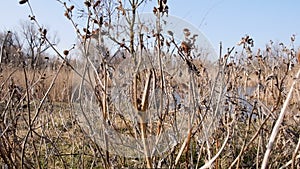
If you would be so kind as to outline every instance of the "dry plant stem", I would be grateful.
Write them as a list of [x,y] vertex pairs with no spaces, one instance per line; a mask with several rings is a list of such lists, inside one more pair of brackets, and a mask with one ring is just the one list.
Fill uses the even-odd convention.
[[[96,79],[98,80],[98,85],[99,83],[103,91],[102,107],[103,118],[104,122],[103,121],[104,127],[105,128],[107,128],[106,123],[106,121],[108,116],[108,112],[107,93],[107,66],[104,62],[104,82],[103,84],[97,72],[95,65],[92,62],[89,56],[89,52],[91,41],[86,38],[83,43],[84,49],[84,54],[87,61],[85,65],[84,74],[84,76],[83,77],[86,75],[88,75],[90,84],[92,84],[91,80],[90,79],[90,73],[88,70],[87,64],[91,65],[93,70],[96,75]],[[104,165],[105,163],[105,168],[109,168],[110,164],[110,157],[108,149],[108,138],[106,133],[104,135],[105,147],[106,149],[105,154],[105,158]],[[91,119],[87,119],[82,106],[82,101],[80,101],[80,106],[83,113],[83,114],[88,122],[89,125],[91,130],[93,130],[91,125],[89,124],[89,120]],[[89,22],[91,17],[90,13],[91,13],[89,8],[88,7],[89,14],[87,19],[87,23],[86,27],[87,31],[89,27]],[[82,87],[84,80],[85,79],[83,78],[82,81],[80,88],[80,96],[82,92]]]
[[[187,140],[186,149],[185,147],[186,151],[185,154],[186,152],[186,159],[185,160],[186,164],[186,168],[190,167],[189,166],[189,154],[190,146],[189,148],[191,139],[192,132],[191,131],[187,137],[188,139]],[[191,125],[190,123],[189,126]]]
[[[107,128],[106,122],[107,122],[108,115],[108,111],[107,94],[107,69],[105,66],[104,73],[104,88],[105,86],[103,93],[103,98],[102,102],[103,110],[103,118],[104,122],[103,123],[105,128]],[[106,152],[105,151],[106,160],[106,164],[107,166],[105,167],[109,168],[110,164],[108,146],[108,137],[106,131],[104,135],[104,136]],[[105,65],[106,67],[106,64]]]
[[188,132],[188,134],[183,143],[180,149],[180,151],[179,151],[177,156],[175,160],[175,165],[174,163],[175,167],[178,163],[180,159],[180,158],[184,151],[190,139],[190,137],[192,133],[193,128],[191,128]]
[[296,168],[295,167],[295,162],[296,156],[298,152],[300,145],[300,136],[298,139],[298,142],[295,150],[292,156],[292,169]]
[[[30,102],[29,88],[28,83],[28,79],[27,74],[25,68],[25,66],[23,69],[25,81],[26,88],[27,100],[28,117],[29,130],[32,131],[32,125],[30,125],[31,123],[31,117]],[[34,155],[36,159],[37,165],[38,163],[38,168],[40,169],[41,167],[40,163],[38,159],[36,148],[35,144],[33,143],[32,142],[34,149]],[[33,137],[32,132],[30,132],[31,137]]]
[[163,98],[164,84],[164,80],[162,64],[161,51],[161,44],[160,33],[161,35],[160,28],[160,13],[158,13],[156,21],[157,37],[157,45],[158,51],[157,55],[159,63],[160,76],[161,80],[161,92],[162,90],[160,101],[161,112],[159,113],[163,113]]
[[130,31],[130,53],[133,59],[134,59],[134,63],[136,64],[136,57],[134,47],[134,41],[135,33],[134,28],[136,17],[136,15],[138,4],[139,3],[138,0],[131,0],[129,1],[130,3],[132,12],[132,16],[131,20],[128,20],[128,21],[130,28],[129,27]]
[[[156,28],[157,50],[157,55],[159,67],[161,84],[160,83],[161,87],[160,102],[160,109],[158,114],[159,114],[160,117],[163,113],[163,105],[164,97],[163,99],[164,87],[164,77],[162,64],[161,51],[161,36],[160,38],[161,32],[161,23],[160,25],[161,19],[161,15],[159,11],[156,16]],[[161,129],[162,121],[160,119],[158,124],[159,132]]]
[[[62,67],[63,67],[64,63],[62,63],[56,73],[55,76],[52,81],[48,89],[40,102],[39,106],[37,107],[36,112],[33,118],[34,119],[30,119],[29,127],[25,137],[22,145],[21,158],[21,165],[22,169],[23,169],[24,165],[24,161],[26,146],[28,138],[32,131],[32,127],[33,127],[35,121],[40,113],[42,107],[49,93],[54,85],[55,82]],[[30,112],[29,113],[30,115]]]
[[201,159],[204,146],[204,144],[201,144],[201,146],[198,156],[196,166],[195,168],[199,168],[200,159]]
[[[101,101],[102,103],[103,108],[102,112],[104,124],[104,128],[106,128],[107,110],[106,94],[107,90],[107,83],[106,66],[104,69],[104,79],[104,85],[101,81],[96,69],[89,56],[89,50],[91,42],[92,41],[85,38],[83,42],[84,50],[84,54],[86,62],[85,63],[83,75],[81,77],[81,82],[79,91],[79,98],[81,98],[81,97],[83,90],[83,85],[85,81],[90,85],[91,85],[93,88],[92,83],[88,69],[88,64],[91,65],[96,75],[96,78],[102,89],[104,93],[103,100]],[[105,159],[104,164],[105,164],[105,168],[109,168],[109,157],[107,137],[106,132],[104,136],[104,137],[106,149],[105,155]],[[80,106],[81,111],[92,133],[94,133],[93,129],[89,121],[91,120],[86,117],[85,111],[83,107],[82,99],[80,99],[79,104]],[[90,10],[88,7],[88,12],[89,14],[87,19],[86,28],[88,31],[90,22],[91,14]],[[84,78],[88,75],[88,79]],[[73,20],[71,20],[73,24]]]
[[259,137],[258,140],[257,148],[256,159],[256,166],[255,164],[256,168],[257,169],[259,169],[260,153],[261,152],[262,152],[261,148],[262,150],[261,145],[262,147],[262,137]]
[[[245,152],[247,148],[254,139],[253,140],[251,139],[249,143],[246,146],[246,139],[248,138],[248,134],[250,129],[250,125],[253,112],[256,108],[256,104],[258,103],[254,103],[254,105],[252,109],[251,115],[248,118],[247,130],[246,131],[245,138],[243,138],[244,140],[242,147],[240,152],[236,158],[231,164],[230,168],[232,168],[235,164],[236,162],[237,164],[236,168],[239,168],[240,159]],[[257,135],[256,134],[255,134],[253,138],[256,138]],[[260,130],[260,128],[257,132],[257,133],[258,135],[258,133]]]
[[[192,72],[189,77],[190,77],[190,96],[190,101],[193,103],[189,104],[193,107],[191,114],[189,112],[189,120],[188,127],[191,128],[192,128],[195,116],[197,110],[196,110],[198,106],[197,101],[199,97],[198,97],[195,86],[196,86],[195,84],[194,73]],[[191,164],[189,163],[193,163],[193,156],[192,158],[193,153],[189,153],[191,154],[191,158],[189,162],[188,157],[188,156],[191,144],[190,146],[190,142],[193,137],[193,132],[190,132],[188,136],[188,140],[186,148],[186,167],[188,168]]]
[[28,117],[28,123],[31,131],[31,125],[30,127],[31,121],[31,115],[30,104],[30,100],[29,89],[27,75],[25,68],[24,66],[23,70],[24,72],[25,84],[26,88],[27,102]]
[[142,98],[142,102],[140,114],[140,122],[142,135],[142,139],[144,148],[144,153],[146,157],[147,167],[148,168],[152,168],[152,159],[150,154],[150,150],[148,142],[146,139],[147,138],[146,129],[146,124],[145,120],[146,114],[146,110],[148,106],[148,101],[150,88],[150,84],[152,77],[152,71],[150,71],[150,73],[147,79],[144,90]]
[[[225,76],[224,73],[227,61],[229,57],[224,57],[224,61],[223,65],[221,64],[219,64],[219,68],[218,73],[215,79],[210,96],[209,104],[211,106],[214,95],[218,81],[219,77],[221,77],[221,78]],[[208,158],[209,159],[211,159],[211,154],[210,150],[211,148],[207,132],[210,132],[210,130],[212,126],[215,121],[215,119],[212,119],[208,127],[204,126],[204,123],[202,123],[202,124],[205,129],[204,131],[205,135],[205,141],[207,146]],[[222,97],[224,93],[226,86],[223,81],[221,83],[220,90],[216,107],[212,115],[213,118],[216,118],[218,112]],[[227,56],[230,56],[231,52],[233,51],[234,47],[229,51],[228,52]]]
[[230,129],[228,125],[227,128],[227,134],[225,139],[222,145],[222,146],[216,155],[208,161],[205,165],[200,168],[201,169],[203,169],[210,168],[215,161],[220,155],[224,149],[229,139],[230,133]]
[[296,84],[299,79],[300,73],[300,69],[299,69],[296,75],[296,77],[293,82],[290,89],[286,99],[284,103],[278,118],[274,127],[271,134],[268,145],[267,144],[267,149],[264,156],[261,168],[264,169],[267,167],[268,163],[269,156],[273,147],[274,142],[279,131],[279,128],[283,120],[289,102],[292,97],[293,92]]
[[[291,160],[289,161],[284,165],[279,168],[279,169],[283,169],[286,168],[290,165],[291,165],[293,161]],[[298,154],[295,158],[295,160],[299,159],[300,158],[300,154]]]
[[[88,54],[88,50],[90,43],[87,44],[89,45],[84,45],[84,51],[85,61],[84,66],[83,73],[81,76],[80,74],[81,80],[79,88],[79,97],[78,95],[80,109],[88,125],[89,129],[90,129],[92,134],[94,134],[93,128],[91,124],[90,125],[90,120],[86,115],[85,111],[83,107],[82,98],[81,100],[82,96],[84,83],[85,82],[93,87],[92,84],[91,80],[86,78],[87,74],[89,73],[88,70],[88,63],[92,67],[95,73],[99,84],[101,85],[103,91],[104,90],[105,92],[105,86],[100,79],[99,74],[98,74],[96,69],[94,65],[91,61]],[[87,39],[85,39],[84,44],[86,44]],[[106,166],[106,163],[105,164]]]

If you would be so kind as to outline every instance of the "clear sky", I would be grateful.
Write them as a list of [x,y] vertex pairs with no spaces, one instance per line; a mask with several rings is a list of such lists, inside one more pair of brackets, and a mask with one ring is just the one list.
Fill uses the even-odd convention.
[[[213,46],[217,49],[221,40],[224,48],[231,47],[237,43],[245,34],[252,36],[256,47],[264,48],[266,43],[270,40],[277,42],[282,42],[288,46],[291,34],[296,34],[296,47],[298,48],[300,44],[300,1],[298,0],[210,0],[168,0],[168,4],[170,9],[170,14],[184,19],[200,29],[205,36],[210,40]],[[75,34],[71,25],[67,19],[63,16],[64,8],[55,0],[30,0],[32,6],[39,22],[49,28],[52,33],[56,33],[60,40],[59,48],[62,49],[70,48],[75,41]],[[25,5],[19,5],[18,0],[2,0],[0,8],[1,13],[0,18],[0,30],[18,30],[21,21],[27,20],[30,13],[29,8]],[[152,0],[140,9],[143,12],[152,12],[152,8],[158,1]],[[79,0],[73,0],[79,5],[83,2]]]

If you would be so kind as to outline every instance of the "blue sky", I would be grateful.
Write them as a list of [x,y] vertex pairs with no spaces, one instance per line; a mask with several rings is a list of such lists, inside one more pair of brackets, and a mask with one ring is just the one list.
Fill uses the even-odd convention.
[[[298,48],[300,44],[300,18],[300,0],[294,0],[210,0],[168,0],[168,4],[170,9],[170,14],[182,18],[188,22],[199,28],[202,33],[210,40],[213,46],[217,49],[221,40],[224,48],[231,47],[235,45],[246,33],[254,38],[255,46],[263,49],[270,39],[276,42],[282,42],[288,46],[291,34],[296,34],[296,47]],[[52,33],[56,33],[60,40],[59,49],[62,50],[71,47],[75,40],[75,34],[71,25],[63,15],[65,9],[55,0],[30,0],[32,6],[39,22],[49,28]],[[28,20],[29,10],[26,4],[22,6],[18,4],[18,0],[3,0],[0,7],[1,14],[0,17],[0,30],[18,30],[21,21]],[[156,5],[157,0],[152,0],[141,8],[141,12],[151,12],[154,5]],[[80,0],[75,0],[76,4],[81,4]]]

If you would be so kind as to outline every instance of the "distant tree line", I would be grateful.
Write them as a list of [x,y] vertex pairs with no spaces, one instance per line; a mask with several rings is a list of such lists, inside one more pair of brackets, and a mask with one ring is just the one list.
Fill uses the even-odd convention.
[[49,56],[48,50],[50,49],[50,45],[45,41],[45,36],[53,42],[54,46],[58,41],[57,37],[55,36],[49,38],[50,35],[47,34],[47,29],[38,30],[32,23],[28,22],[23,22],[19,25],[22,27],[18,31],[14,30],[4,30],[0,31],[0,65],[8,65],[20,67],[21,66],[26,66],[30,68],[39,68],[44,67],[46,63],[53,62]]

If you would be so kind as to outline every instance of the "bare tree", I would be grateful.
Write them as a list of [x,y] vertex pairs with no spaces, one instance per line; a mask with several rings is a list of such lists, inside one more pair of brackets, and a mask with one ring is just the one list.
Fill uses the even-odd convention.
[[25,60],[24,55],[23,51],[22,53],[23,41],[22,39],[16,31],[12,31],[8,30],[10,31],[6,31],[0,32],[1,51],[0,49],[1,56],[0,59],[0,63],[5,64],[11,64],[14,66],[20,66],[23,61]]
[[22,31],[21,32],[23,40],[24,38],[23,51],[25,55],[28,59],[28,63],[30,66],[32,68],[43,63],[43,59],[42,56],[47,54],[46,53],[50,47],[50,44],[46,43],[45,39],[46,35],[48,39],[51,39],[53,45],[54,45],[59,42],[58,38],[54,35],[53,38],[49,37],[48,33],[46,32],[49,32],[48,29],[44,28],[37,29],[32,23],[28,22],[23,22],[22,24],[21,22],[21,27]]

